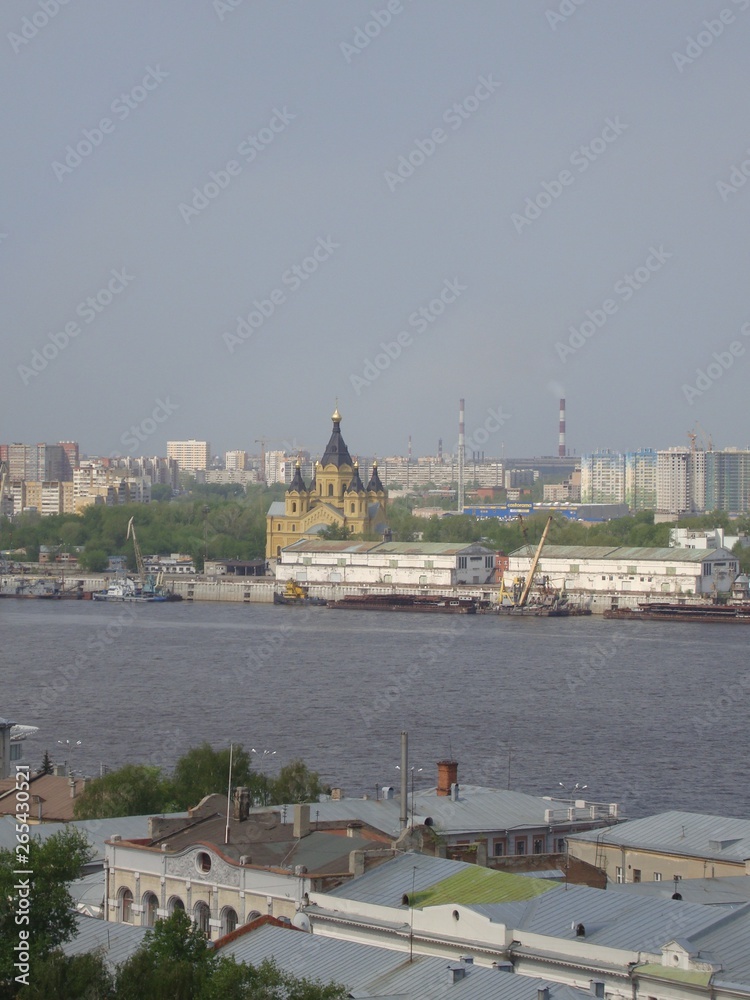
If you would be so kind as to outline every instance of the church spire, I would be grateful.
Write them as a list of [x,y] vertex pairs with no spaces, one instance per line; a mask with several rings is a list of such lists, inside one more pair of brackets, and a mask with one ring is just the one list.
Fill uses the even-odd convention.
[[374,492],[372,493],[385,492],[378,473],[377,461],[373,461],[372,474],[367,487],[367,493]]
[[329,465],[333,465],[338,469],[344,464],[351,466],[353,465],[348,449],[341,435],[340,427],[341,417],[337,406],[332,416],[333,426],[332,433],[324,453],[321,463],[324,468]]

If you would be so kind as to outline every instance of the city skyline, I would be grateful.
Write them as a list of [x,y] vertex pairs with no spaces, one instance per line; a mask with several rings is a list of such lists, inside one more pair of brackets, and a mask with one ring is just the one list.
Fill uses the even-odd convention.
[[332,2],[322,11],[300,3],[219,5],[174,3],[106,8],[84,2],[0,13],[6,48],[0,79],[14,99],[7,107],[6,200],[0,219],[6,313],[4,352],[8,374],[0,423],[3,440],[81,439],[90,453],[132,453],[122,440],[159,414],[164,420],[139,453],[164,453],[165,441],[204,436],[218,450],[252,446],[240,429],[316,449],[304,431],[328,414],[337,395],[349,435],[366,453],[403,454],[410,434],[415,455],[454,447],[459,396],[467,399],[467,437],[495,410],[508,416],[484,449],[487,454],[556,454],[557,399],[568,399],[568,439],[574,451],[681,444],[697,420],[719,441],[739,445],[750,314],[744,295],[750,164],[745,109],[748,0],[728,0],[720,18],[696,0],[610,5],[538,3],[515,6]]

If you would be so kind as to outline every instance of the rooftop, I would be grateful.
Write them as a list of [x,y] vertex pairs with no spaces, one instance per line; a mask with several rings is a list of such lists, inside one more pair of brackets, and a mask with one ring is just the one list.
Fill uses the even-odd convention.
[[666,854],[713,859],[741,863],[750,858],[750,819],[734,818],[678,811],[669,811],[641,819],[631,820],[603,831],[590,831],[569,836],[574,841],[598,842],[604,845],[642,849]]
[[[543,551],[543,559],[583,560],[590,559],[614,561],[661,562],[681,562],[700,563],[706,560],[713,560],[733,557],[731,553],[724,549],[713,550],[667,547],[596,546],[574,545],[554,545],[546,544]],[[512,557],[529,556],[529,547],[525,545],[511,553]]]

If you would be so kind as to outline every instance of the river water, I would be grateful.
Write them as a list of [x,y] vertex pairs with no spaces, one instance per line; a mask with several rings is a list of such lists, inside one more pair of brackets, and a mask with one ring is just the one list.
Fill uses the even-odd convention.
[[257,750],[257,766],[270,772],[297,756],[348,795],[375,794],[375,785],[398,785],[399,732],[407,729],[416,789],[436,784],[436,760],[452,755],[459,761],[459,781],[550,795],[583,783],[588,800],[620,802],[631,818],[670,808],[750,817],[748,706],[750,702],[749,626],[609,621],[597,618],[499,620],[496,616],[450,616],[227,604],[132,605],[1,600],[0,609],[0,715],[40,729],[25,742],[24,757],[36,768],[46,747],[56,763],[68,758],[76,773],[98,774],[101,764],[154,763],[168,770],[180,754],[205,739],[218,746],[234,741]]

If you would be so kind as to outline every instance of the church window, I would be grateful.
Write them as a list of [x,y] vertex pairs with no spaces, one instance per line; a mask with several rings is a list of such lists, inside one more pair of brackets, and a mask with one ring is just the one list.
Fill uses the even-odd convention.
[[350,508],[351,513],[354,514],[356,509],[356,507],[355,503],[351,503]]
[[332,483],[328,483],[328,496],[331,497],[334,495],[334,488]]
[[297,506],[296,502],[292,502],[292,512],[295,513],[297,512]]
[[296,532],[296,524],[292,524],[291,528],[292,532]]

